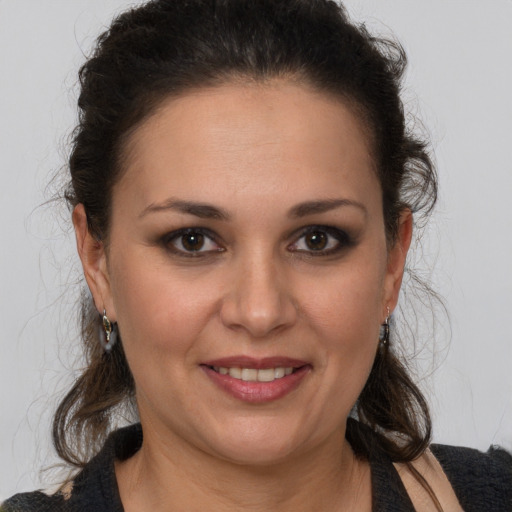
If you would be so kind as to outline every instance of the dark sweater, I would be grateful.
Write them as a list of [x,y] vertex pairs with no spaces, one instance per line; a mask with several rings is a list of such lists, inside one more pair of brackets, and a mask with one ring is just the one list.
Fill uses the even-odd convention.
[[[2,505],[1,512],[123,512],[115,475],[114,459],[125,460],[135,453],[142,445],[142,430],[138,424],[117,431],[110,436],[103,448],[74,479],[70,497],[60,493],[49,496],[39,491],[14,495]],[[466,512],[512,512],[512,455],[503,450],[492,448],[485,454],[473,449],[439,445],[432,445],[431,449],[442,466],[455,491],[461,505]],[[373,512],[414,512],[414,509],[400,478],[391,461],[383,452],[373,454],[370,459],[372,482]]]

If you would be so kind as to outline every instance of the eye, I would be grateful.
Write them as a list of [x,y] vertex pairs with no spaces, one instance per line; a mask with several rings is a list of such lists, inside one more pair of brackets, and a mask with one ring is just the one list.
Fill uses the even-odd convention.
[[345,248],[351,244],[351,240],[348,234],[344,231],[337,228],[324,226],[310,226],[304,230],[296,242],[289,246],[289,250],[293,252],[305,252],[314,255],[324,255],[333,254]]
[[164,237],[164,245],[175,253],[191,256],[198,255],[203,253],[220,252],[225,250],[216,243],[213,236],[204,230],[199,228],[187,228],[169,234]]

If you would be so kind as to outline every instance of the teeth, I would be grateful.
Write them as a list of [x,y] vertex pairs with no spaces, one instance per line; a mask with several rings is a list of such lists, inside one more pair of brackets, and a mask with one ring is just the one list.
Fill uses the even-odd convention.
[[223,375],[228,375],[233,378],[250,382],[272,382],[273,380],[282,378],[289,375],[293,372],[293,367],[282,367],[262,369],[244,368],[232,367],[234,368],[220,367],[212,367],[216,372]]
[[257,381],[258,379],[258,370],[254,369],[243,368],[241,372],[241,377],[243,381]]
[[240,368],[229,368],[228,373],[231,377],[238,379],[242,379],[242,369]]
[[286,373],[286,369],[281,367],[279,368],[275,368],[274,371],[274,376],[276,379],[284,377]]
[[272,382],[275,378],[275,369],[269,368],[271,369],[261,369],[257,371],[257,380],[260,382]]

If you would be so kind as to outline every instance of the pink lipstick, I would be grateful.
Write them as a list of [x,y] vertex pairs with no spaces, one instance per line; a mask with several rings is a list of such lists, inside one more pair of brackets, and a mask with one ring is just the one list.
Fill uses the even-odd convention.
[[259,359],[243,356],[234,356],[204,362],[201,367],[208,377],[222,390],[237,399],[252,403],[264,403],[280,399],[296,389],[311,369],[311,365],[304,361],[285,357],[271,357]]

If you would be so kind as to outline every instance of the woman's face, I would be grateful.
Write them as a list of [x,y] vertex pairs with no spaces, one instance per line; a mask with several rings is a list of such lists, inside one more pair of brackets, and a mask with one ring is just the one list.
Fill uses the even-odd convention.
[[111,230],[107,255],[100,248],[93,266],[85,271],[99,310],[105,307],[111,320],[118,322],[127,358],[135,380],[137,401],[143,426],[172,440],[228,460],[246,463],[265,463],[286,458],[343,437],[346,419],[367,379],[377,349],[380,324],[396,303],[411,224],[410,217],[402,216],[401,237],[394,248],[387,249],[380,190],[365,128],[350,108],[342,102],[300,86],[277,81],[269,85],[229,85],[197,91],[167,102],[131,135],[124,157],[125,172],[113,190]]

